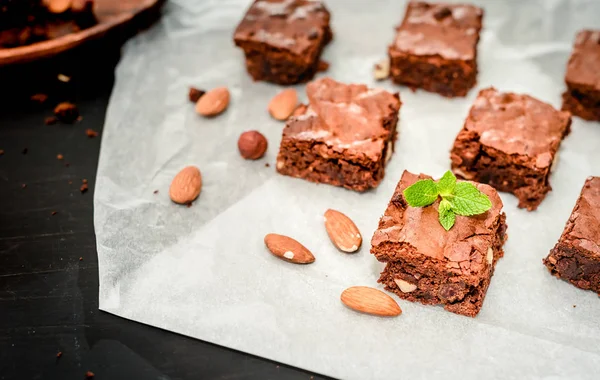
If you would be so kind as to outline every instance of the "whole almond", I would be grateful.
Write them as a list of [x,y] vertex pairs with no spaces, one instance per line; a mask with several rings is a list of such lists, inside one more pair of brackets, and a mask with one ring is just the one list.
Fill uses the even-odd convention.
[[265,244],[272,254],[286,261],[297,264],[308,264],[315,261],[314,255],[305,247],[297,241],[287,236],[276,234],[267,234],[264,239]]
[[202,185],[202,180],[200,170],[194,166],[188,166],[181,170],[173,179],[169,190],[169,194],[172,201],[179,204],[188,204],[195,200],[200,193]]
[[293,113],[296,108],[298,101],[297,93],[295,89],[290,88],[282,91],[280,93],[273,97],[268,106],[268,110],[272,117],[278,120],[285,120]]
[[330,238],[334,245],[340,250],[347,253],[356,252],[360,247],[362,243],[362,237],[359,230],[352,220],[342,213],[336,210],[328,209],[324,215],[325,227]]
[[356,286],[345,289],[341,295],[341,300],[345,305],[354,310],[365,313],[380,316],[396,316],[401,315],[402,311],[398,304],[388,295],[381,291],[373,288],[360,286]]
[[225,87],[219,87],[211,90],[207,92],[201,97],[199,99],[196,105],[195,109],[198,114],[205,116],[213,116],[217,115],[221,113],[228,107],[230,99],[230,95],[229,90]]
[[242,157],[246,159],[255,160],[261,158],[267,150],[268,143],[266,138],[258,131],[246,131],[239,136],[238,143],[238,148]]

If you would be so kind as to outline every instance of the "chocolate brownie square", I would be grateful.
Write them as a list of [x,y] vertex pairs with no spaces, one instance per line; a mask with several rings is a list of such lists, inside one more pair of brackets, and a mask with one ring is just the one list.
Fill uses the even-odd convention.
[[330,13],[320,1],[304,0],[256,0],[251,6],[236,30],[234,36],[235,44],[244,50],[248,73],[256,80],[267,81],[283,85],[294,84],[312,79],[319,66],[319,58],[324,47],[333,38],[329,23],[330,19]]
[[600,177],[589,177],[584,185],[570,217],[558,242],[543,262],[549,270],[552,275],[567,281],[579,288],[593,291],[600,295]]
[[310,82],[306,87],[309,104],[300,114],[289,119],[284,129],[276,166],[279,173],[321,183],[325,183],[361,192],[377,186],[384,177],[385,165],[389,160],[393,152],[399,111],[401,104],[399,96],[380,89],[369,89],[366,85],[343,84],[327,78]]
[[584,30],[579,32],[576,38],[572,54],[568,62],[565,80],[567,86],[567,90],[563,95],[563,102],[562,109],[570,112],[584,119],[592,121],[600,121],[600,30]]
[[459,133],[455,141],[451,152],[452,170],[458,177],[492,185],[496,190],[513,193],[518,199],[520,208],[525,208],[531,211],[536,209],[551,189],[549,178],[561,141],[570,131],[571,117],[569,112],[559,111],[551,106],[530,96],[511,93],[502,93],[493,88],[481,90],[470,111],[463,128]]
[[388,50],[390,61],[390,76],[394,82],[414,88],[419,88],[448,97],[464,96],[476,84],[477,72],[477,46],[482,25],[483,10],[475,6],[463,4],[435,4],[418,1],[413,1],[408,4],[404,19],[399,27],[394,41]]
[[482,192],[488,196],[493,207],[485,213],[471,217],[457,216],[455,224],[448,232],[443,228],[438,219],[439,200],[429,206],[422,208],[413,208],[408,205],[403,195],[406,188],[419,180],[431,177],[422,174],[418,175],[405,171],[402,176],[373,236],[371,252],[380,261],[387,264],[378,281],[390,291],[402,298],[413,302],[417,301],[429,305],[442,304],[447,311],[472,317],[478,314],[482,306],[497,260],[503,256],[503,245],[506,238],[505,215],[502,211],[503,204],[497,192],[488,185],[472,183]]

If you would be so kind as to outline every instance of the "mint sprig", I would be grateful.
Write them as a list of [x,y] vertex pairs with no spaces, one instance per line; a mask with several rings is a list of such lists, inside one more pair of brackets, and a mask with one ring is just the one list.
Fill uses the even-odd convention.
[[456,215],[465,216],[471,216],[481,214],[489,210],[492,205],[487,195],[478,190],[472,183],[466,182],[457,182],[456,178],[451,171],[447,171],[439,181],[435,182],[430,179],[420,180],[405,189],[403,195],[410,207],[425,207],[434,203],[440,197],[442,198],[438,210],[440,223],[448,232],[455,223]]

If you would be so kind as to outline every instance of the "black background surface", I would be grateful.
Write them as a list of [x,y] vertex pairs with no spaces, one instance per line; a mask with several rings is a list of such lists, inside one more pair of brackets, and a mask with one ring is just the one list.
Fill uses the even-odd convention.
[[[136,31],[130,26],[113,32],[105,38],[56,57],[42,61],[0,68],[0,149],[5,151],[0,157],[0,379],[84,379],[86,371],[92,371],[98,379],[324,379],[319,376],[283,365],[123,319],[98,310],[98,266],[93,220],[93,192],[104,118],[114,79],[114,67],[118,62],[121,42]],[[44,121],[58,102],[71,100],[78,105],[83,119],[74,125],[45,125]],[[50,96],[42,106],[30,101],[31,95],[40,92]],[[89,191],[83,194],[79,190],[83,179],[89,180]],[[88,138],[85,131],[89,128],[99,132],[100,137]],[[67,84],[56,79],[59,73],[71,76]],[[56,154],[63,154],[64,160],[58,160]]]

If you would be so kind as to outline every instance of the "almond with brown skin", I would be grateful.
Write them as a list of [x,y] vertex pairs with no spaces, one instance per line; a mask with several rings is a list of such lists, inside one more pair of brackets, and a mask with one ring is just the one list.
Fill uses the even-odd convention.
[[340,250],[347,253],[356,252],[360,247],[362,243],[362,237],[359,230],[352,220],[342,213],[336,210],[328,209],[325,213],[324,217],[325,223],[325,227],[330,238],[334,245]]
[[207,92],[201,97],[199,99],[196,105],[195,109],[198,114],[205,116],[215,116],[225,111],[229,104],[230,99],[230,95],[229,90],[225,87],[219,87],[211,90]]
[[297,94],[296,90],[290,88],[282,91],[274,97],[273,97],[268,106],[268,110],[272,117],[278,120],[285,120],[293,113],[297,106],[298,100]]
[[194,166],[188,166],[181,170],[173,179],[169,191],[169,195],[172,201],[179,204],[189,204],[197,198],[200,193],[202,185],[202,180],[200,170]]
[[364,313],[380,316],[399,316],[402,312],[402,311],[398,304],[390,296],[379,290],[374,288],[360,286],[356,286],[345,289],[341,295],[341,300],[345,305],[354,310]]
[[308,264],[315,261],[314,255],[305,247],[301,243],[287,236],[276,234],[267,234],[264,239],[265,244],[272,254],[286,261],[297,264]]

